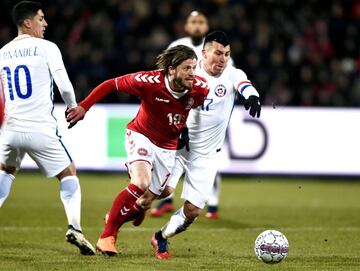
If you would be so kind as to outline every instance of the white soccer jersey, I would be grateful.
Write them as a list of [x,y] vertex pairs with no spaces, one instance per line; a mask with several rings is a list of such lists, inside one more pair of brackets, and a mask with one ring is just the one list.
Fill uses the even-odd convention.
[[4,87],[4,92],[6,99],[6,129],[14,131],[25,132],[47,132],[56,129],[56,120],[53,115],[53,76],[57,75],[59,79],[56,81],[60,91],[68,106],[76,106],[74,91],[66,73],[60,51],[56,44],[46,40],[32,37],[28,35],[21,35],[16,38],[4,46],[0,51],[0,70]]
[[218,77],[209,76],[204,69],[202,61],[199,61],[196,74],[206,79],[210,88],[209,93],[203,105],[191,110],[187,120],[187,125],[189,129],[190,147],[190,152],[202,155],[207,155],[213,153],[221,149],[225,138],[227,128],[234,104],[236,91],[243,95],[246,99],[251,95],[258,95],[258,93],[247,78],[246,74],[242,70],[237,69],[233,66],[228,64],[222,74]]

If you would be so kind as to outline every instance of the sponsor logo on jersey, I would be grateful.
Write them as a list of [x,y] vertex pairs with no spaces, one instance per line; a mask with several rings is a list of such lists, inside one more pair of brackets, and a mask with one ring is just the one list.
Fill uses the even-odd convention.
[[214,90],[216,96],[221,97],[223,97],[226,93],[226,87],[224,85],[220,84],[221,85],[217,85]]
[[136,151],[139,153],[137,154],[141,156],[145,156],[149,153],[148,152],[147,150],[143,148],[140,148]]
[[192,107],[194,103],[194,99],[191,97],[185,101],[184,104],[186,110],[190,110]]
[[155,97],[155,101],[167,103],[171,102],[170,101],[169,99],[165,99],[157,97]]

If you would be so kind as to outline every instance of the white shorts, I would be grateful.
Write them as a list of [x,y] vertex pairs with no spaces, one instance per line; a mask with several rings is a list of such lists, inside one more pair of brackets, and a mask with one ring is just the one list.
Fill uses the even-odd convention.
[[175,161],[175,156],[176,150],[171,150],[165,149],[158,147],[151,142],[148,138],[141,134],[127,129],[126,132],[125,147],[128,155],[126,163],[130,177],[131,175],[130,168],[130,164],[136,161],[145,161],[149,162],[152,166],[152,178],[149,190],[156,195],[160,195],[166,186],[173,166]]
[[190,156],[184,147],[176,153],[175,164],[171,175],[167,185],[175,189],[177,184],[184,172],[185,174],[184,179],[183,190],[181,196],[181,198],[188,201],[197,207],[203,209],[210,195],[218,168],[219,153],[215,153],[207,156],[194,155],[193,152]]
[[23,159],[26,153],[33,159],[44,174],[48,177],[53,177],[57,175],[71,164],[72,160],[69,154],[61,140],[60,136],[54,133],[50,135],[39,132],[21,132],[2,130],[0,137],[0,163],[10,166],[14,166],[19,170]]

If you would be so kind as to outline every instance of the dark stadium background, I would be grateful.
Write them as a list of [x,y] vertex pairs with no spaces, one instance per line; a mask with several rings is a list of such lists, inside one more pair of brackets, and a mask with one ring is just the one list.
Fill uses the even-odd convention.
[[[109,78],[136,71],[153,69],[156,55],[173,40],[184,36],[183,27],[185,17],[195,8],[208,15],[211,30],[220,29],[228,32],[232,42],[232,56],[236,65],[245,71],[261,94],[263,107],[261,118],[255,122],[263,125],[269,133],[268,149],[260,160],[239,160],[238,169],[252,170],[250,176],[242,174],[223,175],[219,208],[221,220],[209,221],[201,214],[191,229],[171,240],[170,250],[173,257],[171,261],[158,261],[149,242],[151,235],[168,221],[170,215],[162,218],[147,218],[139,229],[128,223],[122,228],[117,244],[120,255],[111,259],[100,256],[85,258],[63,240],[67,226],[56,180],[46,181],[37,168],[35,172],[24,170],[18,174],[9,197],[0,210],[0,270],[101,270],[144,271],[175,270],[303,271],[318,270],[359,271],[360,256],[360,169],[359,161],[360,77],[360,0],[227,0],[190,1],[184,0],[51,0],[43,1],[48,27],[44,37],[60,46],[70,78],[74,85],[78,101],[82,100],[96,85]],[[94,245],[103,229],[103,218],[119,190],[128,185],[128,174],[119,174],[122,157],[111,157],[105,152],[99,151],[112,133],[112,150],[123,147],[122,138],[130,109],[138,105],[100,105],[89,111],[87,119],[68,131],[64,116],[65,105],[57,94],[58,122],[77,165],[82,191],[82,226],[87,237]],[[278,229],[289,239],[290,248],[288,258],[278,265],[266,265],[256,259],[254,252],[254,242],[259,233],[267,229]],[[241,106],[235,107],[228,131],[235,131],[232,141],[242,155],[241,142],[258,147],[258,130],[244,129],[249,122],[248,114]],[[10,9],[18,0],[0,0],[0,48],[18,34],[10,18]],[[106,97],[105,103],[139,103],[138,99],[124,94]],[[263,175],[259,171],[273,167],[286,171],[285,176]],[[81,160],[85,168],[95,164],[99,172],[81,170]],[[305,176],[321,168],[326,176]],[[106,126],[112,120],[116,133],[107,130]],[[179,186],[175,203],[179,208],[181,204]],[[114,172],[102,172],[105,167],[115,167]],[[120,130],[116,125],[120,118],[123,122]]]
[[[173,40],[185,35],[183,28],[184,19],[194,8],[208,14],[211,30],[225,30],[231,38],[232,54],[235,64],[246,72],[259,91],[264,105],[314,106],[353,107],[360,105],[360,33],[360,0],[324,1],[308,0],[304,1],[288,0],[245,0],[241,1],[229,0],[196,1],[136,0],[132,1],[100,0],[83,1],[75,0],[43,1],[46,18],[49,25],[45,34],[46,38],[58,44],[63,54],[65,64],[75,88],[77,99],[82,100],[94,86],[109,78],[136,71],[153,69],[156,55]],[[17,35],[16,30],[10,19],[10,8],[18,1],[2,0],[0,4],[0,47]],[[139,102],[136,98],[125,94],[109,96],[104,102],[113,103],[124,102],[128,103]],[[56,101],[61,101],[57,94]]]

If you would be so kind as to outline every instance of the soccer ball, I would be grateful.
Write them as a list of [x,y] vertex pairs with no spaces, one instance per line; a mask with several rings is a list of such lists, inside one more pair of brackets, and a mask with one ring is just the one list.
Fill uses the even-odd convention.
[[281,262],[287,256],[288,252],[289,244],[287,239],[284,234],[276,230],[266,230],[258,235],[255,241],[255,246],[254,248],[257,258],[261,260],[266,263],[273,264]]

